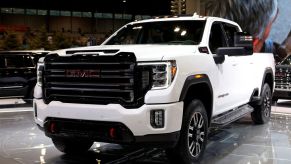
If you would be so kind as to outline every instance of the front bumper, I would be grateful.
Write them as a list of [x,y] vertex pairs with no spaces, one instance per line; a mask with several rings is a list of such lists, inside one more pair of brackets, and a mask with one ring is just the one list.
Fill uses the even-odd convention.
[[273,100],[274,98],[277,99],[291,99],[291,90],[281,89],[275,89],[274,93],[273,94]]
[[[54,119],[61,119],[77,121],[93,122],[100,123],[106,123],[119,124],[125,127],[132,135],[134,139],[126,141],[131,142],[157,142],[170,141],[177,140],[179,136],[179,132],[181,128],[182,123],[183,111],[183,102],[172,103],[168,104],[152,104],[150,105],[146,104],[136,109],[126,109],[120,105],[116,104],[101,105],[65,103],[59,102],[54,101],[48,104],[45,104],[42,99],[35,99],[34,102],[35,117],[35,121],[40,127],[46,131],[46,124],[50,121]],[[163,108],[164,112],[164,128],[152,128],[150,121],[150,110],[158,110]],[[46,135],[50,137],[58,137],[57,135],[53,135],[46,132]],[[70,136],[70,134],[65,134],[66,137]],[[109,140],[102,140],[107,141],[112,142]]]

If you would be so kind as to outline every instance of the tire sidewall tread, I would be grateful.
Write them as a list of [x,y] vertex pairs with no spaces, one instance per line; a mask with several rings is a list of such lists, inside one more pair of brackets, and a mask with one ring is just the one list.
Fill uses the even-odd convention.
[[265,105],[264,107],[264,102],[263,102],[267,91],[268,92],[270,93],[270,101],[272,104],[272,93],[270,88],[268,84],[266,83],[265,83],[262,89],[262,95],[261,93],[262,101],[261,105],[254,106],[254,111],[251,113],[252,119],[253,120],[255,124],[264,124],[268,122],[270,118],[271,117],[266,118],[264,115]]
[[[171,158],[177,158],[177,160],[175,161],[181,160],[185,163],[195,163],[200,161],[202,157],[206,147],[208,135],[208,119],[207,114],[205,108],[203,104],[200,100],[194,99],[185,107],[183,119],[180,136],[179,140],[176,146],[173,150],[172,153],[170,153],[172,157],[169,158],[173,159]],[[190,153],[188,147],[188,135],[189,125],[192,117],[195,112],[197,112],[201,113],[204,118],[205,133],[204,140],[201,150],[200,154],[196,157],[193,157]],[[173,157],[174,154],[177,157]]]

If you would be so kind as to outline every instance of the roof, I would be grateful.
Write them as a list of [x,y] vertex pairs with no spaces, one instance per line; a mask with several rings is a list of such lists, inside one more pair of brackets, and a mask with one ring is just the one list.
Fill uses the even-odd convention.
[[142,21],[137,21],[129,23],[129,24],[133,23],[131,24],[138,23],[154,22],[165,21],[172,21],[187,20],[205,20],[209,17],[203,17],[201,16],[197,17],[193,16],[165,16],[163,17],[158,17],[150,19],[140,20]]
[[179,21],[183,20],[186,21],[184,20],[188,21],[187,20],[191,21],[200,20],[207,20],[218,21],[225,22],[239,26],[238,25],[237,23],[230,20],[218,17],[201,16],[197,15],[192,15],[194,16],[175,16],[167,17],[169,16],[163,17],[157,17],[152,19],[148,19],[139,21],[131,22],[128,24],[143,23],[151,22],[168,21]]

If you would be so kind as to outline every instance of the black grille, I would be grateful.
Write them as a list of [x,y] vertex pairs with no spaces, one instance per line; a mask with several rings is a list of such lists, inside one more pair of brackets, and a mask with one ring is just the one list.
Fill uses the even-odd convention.
[[275,83],[276,85],[275,84],[275,89],[290,90],[291,90],[291,67],[287,66],[283,66],[280,65],[276,66],[276,70]]
[[51,55],[47,56],[45,59],[43,86],[45,102],[48,103],[52,101],[58,101],[72,103],[101,104],[117,103],[129,108],[132,107],[137,107],[142,105],[145,92],[149,89],[150,83],[147,83],[147,88],[142,85],[143,72],[148,70],[137,68],[135,55],[131,53],[119,53],[119,54],[112,56],[82,55],[65,56]]

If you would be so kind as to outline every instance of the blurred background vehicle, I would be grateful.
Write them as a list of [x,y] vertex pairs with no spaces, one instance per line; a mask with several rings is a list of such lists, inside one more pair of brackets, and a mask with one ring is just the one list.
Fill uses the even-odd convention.
[[36,50],[32,51],[1,51],[0,54],[0,98],[22,98],[27,103],[32,103],[33,92],[36,81],[36,65],[39,58],[44,56],[49,53],[49,51]]
[[282,43],[281,45],[279,44],[275,44],[276,49],[275,47],[274,55],[277,65],[276,64],[275,83],[275,90],[273,96],[273,103],[275,103],[280,99],[291,99],[291,50],[291,31],[290,31],[287,37]]

